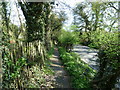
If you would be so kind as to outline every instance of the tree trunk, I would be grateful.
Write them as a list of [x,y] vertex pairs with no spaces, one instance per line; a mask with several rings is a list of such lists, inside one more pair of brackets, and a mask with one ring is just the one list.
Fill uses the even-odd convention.
[[[3,52],[2,48],[4,47],[0,48],[0,88],[2,88],[2,50]],[[0,43],[2,43],[2,30],[0,28]],[[1,46],[0,45],[0,47],[1,47]]]
[[120,0],[118,3],[118,30],[120,33]]

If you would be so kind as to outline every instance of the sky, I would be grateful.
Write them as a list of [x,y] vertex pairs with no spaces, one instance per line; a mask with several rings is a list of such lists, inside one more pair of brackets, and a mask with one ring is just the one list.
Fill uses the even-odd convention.
[[[15,1],[13,0],[12,0],[10,5],[12,13],[11,11],[11,15],[10,18],[12,23],[18,26],[20,25],[19,19],[18,16],[18,12],[16,6],[13,2]],[[67,8],[63,8],[62,6],[60,6],[56,7],[56,10],[63,9],[64,9],[64,10],[68,15],[68,19],[69,17],[68,21],[65,22],[69,22],[64,25],[66,26],[70,26],[73,20],[72,10]],[[85,1],[83,0],[60,0],[58,1],[63,1],[72,8],[74,8],[74,6],[78,3]],[[25,23],[25,19],[21,10],[20,9],[19,7],[18,10],[19,8],[19,13],[23,23],[24,21]],[[56,1],[57,1],[58,0],[56,0]]]
[[[20,26],[20,22],[18,16],[20,14],[21,21],[24,22],[25,22],[25,19],[22,12],[20,8],[17,8],[15,2],[14,4],[14,0],[11,2],[10,1],[11,13],[10,19],[12,23],[18,26]],[[17,9],[18,9],[18,10],[17,11]],[[19,14],[18,15],[18,13],[19,13]]]
[[[68,16],[68,20],[66,20],[66,23],[64,24],[64,26],[68,26],[69,27],[72,24],[72,21],[73,21],[73,13],[72,13],[73,11],[72,10],[76,6],[76,4],[81,3],[81,2],[84,2],[85,0],[58,0],[63,2],[70,6],[71,8],[67,7],[66,8],[63,6],[60,5],[60,6],[58,5],[58,10],[61,9],[66,12],[65,13],[67,13],[67,16]],[[57,1],[57,0],[56,0]],[[57,8],[57,7],[56,8]],[[57,9],[56,10],[57,10]]]
[[[18,26],[20,26],[20,22],[18,16],[18,14],[19,12],[22,22],[25,22],[25,19],[21,10],[20,9],[19,7],[17,12],[17,9],[15,3],[12,3],[17,0],[10,0],[11,4],[10,3],[11,11],[12,11],[11,14],[10,18],[12,23]],[[67,8],[61,5],[56,6],[56,9],[54,10],[59,11],[61,9],[65,11],[67,13],[68,19],[67,21],[66,19],[66,24],[65,22],[64,27],[68,27],[72,24],[73,18],[72,9]],[[84,0],[54,0],[59,2],[60,1],[61,1],[65,3],[71,7],[72,8],[73,8],[77,5],[76,4],[86,1]],[[88,0],[91,1],[97,1],[95,0]],[[109,1],[114,1],[112,0],[108,0]],[[100,0],[102,1],[104,1],[102,0]],[[106,0],[104,0],[105,2]]]

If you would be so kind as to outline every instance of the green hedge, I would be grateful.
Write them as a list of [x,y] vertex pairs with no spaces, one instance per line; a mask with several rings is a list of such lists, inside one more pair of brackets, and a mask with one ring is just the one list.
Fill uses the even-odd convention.
[[90,88],[90,82],[94,76],[96,72],[86,64],[82,61],[80,59],[78,55],[72,52],[70,53],[66,52],[64,48],[60,47],[59,49],[60,57],[65,67],[69,73],[70,77],[71,75],[72,83],[72,87],[75,88]]
[[102,46],[99,51],[98,56],[100,60],[100,70],[97,75],[96,77],[97,81],[99,79],[105,78],[105,77],[107,78],[102,81],[98,83],[96,83],[98,87],[103,88],[114,88],[114,86],[117,81],[118,80],[116,80],[118,76],[119,78],[119,74],[116,74],[120,72],[120,44],[119,39],[115,38],[117,39],[114,39],[115,37],[112,39],[110,39],[110,44],[109,42],[105,45]]
[[84,33],[80,36],[80,43],[84,45],[86,45],[90,47],[99,49],[100,48],[103,46],[109,46],[107,45],[117,40],[118,38],[118,33],[116,32],[109,32],[102,30],[95,30],[97,31],[93,31],[89,32],[89,37],[88,34],[86,32],[82,32]]
[[[109,32],[102,30],[98,30],[94,31],[91,31],[89,35],[89,40],[88,40],[88,36],[87,36],[88,34],[84,32],[80,39],[80,43],[84,44],[88,42],[89,41],[91,43],[87,44],[90,47],[99,49],[98,57],[99,57],[100,64],[99,68],[100,70],[98,72],[97,76],[94,78],[100,82],[95,83],[97,87],[102,88],[102,87],[105,88],[109,88],[107,87],[113,88],[115,83],[116,83],[116,79],[119,75],[116,74],[118,73],[120,69],[119,70],[120,66],[120,42],[119,37],[120,33],[118,32]],[[100,79],[105,78],[107,79],[102,80]],[[101,80],[98,80],[99,79]]]

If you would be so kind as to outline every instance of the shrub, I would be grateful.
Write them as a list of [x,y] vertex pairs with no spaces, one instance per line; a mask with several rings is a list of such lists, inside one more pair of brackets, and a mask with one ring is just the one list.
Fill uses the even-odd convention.
[[[97,81],[93,83],[96,84],[97,87],[101,88],[113,88],[117,80],[115,80],[119,77],[120,67],[120,56],[119,58],[120,52],[120,44],[118,36],[118,33],[114,33],[106,32],[104,37],[104,34],[103,36],[104,38],[100,41],[101,45],[100,44],[98,56],[100,60],[100,67],[99,67],[100,69],[96,77],[95,76],[95,81],[97,78]],[[104,84],[104,87],[103,86]]]
[[60,57],[65,67],[69,73],[71,77],[72,81],[72,84],[73,88],[90,88],[90,82],[94,76],[95,75],[95,71],[82,61],[80,59],[78,55],[72,52],[70,53],[66,52],[66,50],[64,48],[60,47],[59,49]]
[[[99,49],[100,47],[105,46],[110,43],[115,41],[116,39],[117,37],[118,39],[118,36],[116,32],[112,33],[114,32],[109,32],[102,30],[98,30],[94,31],[90,31],[89,33],[89,36],[88,36],[87,32],[83,32],[83,33],[80,37],[80,43],[86,45],[90,47]],[[89,37],[89,39],[87,38]]]
[[64,47],[67,51],[71,50],[73,46],[73,44],[75,44],[76,43],[78,39],[76,35],[72,32],[67,31],[63,30],[62,29],[61,33],[58,38],[60,46]]
[[[98,54],[100,61],[100,69],[97,76],[96,75],[96,79],[100,78],[99,79],[98,81],[102,79],[103,78],[105,79],[97,83],[96,81],[95,85],[96,83],[98,87],[103,88],[113,88],[116,82],[117,82],[117,78],[119,77],[120,69],[120,59],[119,54],[120,56],[120,52],[119,49],[120,51],[120,46],[117,41],[117,39],[113,44],[112,41],[109,45],[108,43],[107,46],[101,47],[101,48]],[[102,86],[103,84],[104,86],[104,87]]]
[[47,53],[47,58],[49,59],[52,55],[54,52],[54,47],[55,46],[51,47],[49,51]]
[[[15,84],[15,81],[18,85],[17,81],[18,77],[20,80],[22,77],[21,73],[22,73],[23,68],[27,65],[26,60],[26,58],[22,57],[17,60],[15,64],[10,58],[9,60],[9,55],[7,54],[5,54],[4,57],[3,72],[3,88],[16,88],[16,86],[12,86]],[[10,69],[7,69],[8,68]]]

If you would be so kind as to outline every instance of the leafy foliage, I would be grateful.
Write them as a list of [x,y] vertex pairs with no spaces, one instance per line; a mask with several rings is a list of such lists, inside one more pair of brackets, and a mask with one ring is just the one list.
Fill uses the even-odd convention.
[[7,87],[12,88],[16,88],[11,86],[10,85],[14,84],[16,79],[21,78],[21,73],[24,67],[28,65],[27,64],[26,59],[22,57],[17,60],[16,63],[11,60],[10,61],[9,54],[5,54],[3,58],[4,58],[3,67],[3,73],[4,71],[3,76],[3,87],[5,88],[9,88]]
[[65,47],[67,51],[71,50],[73,46],[74,43],[75,45],[78,39],[76,35],[72,32],[67,31],[63,30],[62,30],[58,38],[59,41],[58,41],[60,45],[64,47],[64,49]]
[[[97,30],[95,31],[91,31],[91,33],[89,37],[91,39],[89,39],[91,43],[87,44],[90,47],[99,49],[99,51],[98,56],[100,61],[99,64],[100,65],[98,74],[97,75],[95,78],[95,80],[93,80],[94,84],[98,85],[97,86],[96,88],[103,88],[110,87],[113,88],[117,80],[116,80],[119,75],[119,67],[120,69],[119,59],[120,51],[119,53],[120,48],[119,43],[120,43],[119,41],[119,37],[118,39],[119,33],[117,32],[109,32],[102,30]],[[87,34],[85,33],[83,33],[83,36],[82,34],[80,40],[82,44],[83,44],[87,43],[86,36],[87,38]],[[104,84],[104,87],[103,87],[103,86]]]
[[[33,88],[46,87],[51,88],[53,83],[49,82],[51,75],[51,69],[46,65],[47,61],[52,54],[54,49],[52,43],[56,43],[65,48],[59,48],[60,53],[60,57],[70,74],[72,78],[73,83],[73,87],[78,88],[90,88],[90,82],[95,75],[95,71],[90,68],[87,64],[83,63],[77,55],[73,53],[69,53],[66,51],[71,51],[74,43],[75,45],[79,39],[81,43],[90,47],[100,49],[98,54],[100,61],[100,69],[93,81],[93,87],[99,88],[114,87],[117,78],[120,74],[120,62],[119,58],[120,53],[119,51],[120,47],[119,43],[120,43],[118,38],[120,34],[116,32],[118,26],[114,26],[117,20],[117,12],[119,15],[119,9],[115,8],[116,2],[101,3],[99,2],[87,2],[79,4],[74,10],[75,18],[74,26],[69,28],[75,32],[64,31],[66,30],[61,30],[64,20],[65,22],[64,12],[62,12],[57,17],[56,13],[53,13],[51,4],[47,2],[36,3],[26,2],[22,2],[18,2],[21,9],[25,18],[26,22],[23,28],[23,24],[19,27],[11,23],[10,16],[10,8],[8,3],[2,2],[0,9],[0,14],[2,11],[2,17],[1,19],[2,25],[0,26],[3,30],[2,44],[3,48],[2,52],[3,64],[3,88],[16,88],[21,89],[21,87],[29,88]],[[106,22],[107,19],[110,23],[109,26]],[[107,29],[109,31],[104,31]],[[79,38],[77,37],[79,33]]]
[[118,33],[116,32],[109,32],[102,30],[97,29],[96,31],[92,31],[88,33],[90,33],[89,38],[89,42],[91,43],[88,43],[88,38],[86,37],[88,37],[86,32],[82,32],[84,33],[80,36],[80,43],[86,45],[87,45],[93,48],[97,48],[97,49],[101,47],[111,43],[117,40],[118,36]]
[[53,77],[53,73],[50,67],[46,66],[40,70],[38,65],[36,65],[32,66],[29,70],[29,73],[30,75],[28,80],[25,80],[26,82],[24,85],[25,88],[48,88],[46,89],[50,88],[53,88],[54,83],[55,85],[55,81],[53,81],[52,75]]
[[49,51],[48,50],[47,54],[48,60],[51,56],[52,58],[52,56],[54,52],[54,47],[51,47]]
[[[120,43],[118,37],[118,33],[111,33],[111,36],[110,34],[106,37],[105,35],[104,38],[106,38],[106,42],[104,39],[99,51],[98,56],[100,60],[100,69],[96,77],[95,76],[95,80],[98,79],[94,84],[98,85],[96,86],[100,88],[104,88],[108,87],[106,88],[111,87],[112,89],[117,81],[118,76],[119,78],[120,70],[120,62],[119,57],[120,59],[119,55],[120,55],[119,49],[120,51],[120,45],[119,45]],[[104,87],[102,86],[104,83]]]
[[[59,21],[60,20],[56,15],[57,19],[55,19],[51,10],[51,6],[50,3],[46,2],[47,3],[38,3],[32,2],[34,3],[29,2],[18,2],[17,4],[19,3],[19,5],[16,9],[21,8],[26,21],[27,22],[23,25],[22,22],[20,27],[19,27],[15,25],[10,22],[8,13],[10,13],[10,11],[7,11],[9,4],[3,3],[2,6],[3,10],[2,15],[3,13],[2,19],[3,27],[2,25],[3,33],[3,49],[2,53],[3,63],[3,88],[16,88],[20,89],[23,87],[30,88],[40,87],[47,87],[48,84],[48,86],[49,88],[53,86],[51,81],[47,84],[47,81],[45,81],[50,78],[46,78],[49,73],[50,75],[50,70],[46,69],[46,61],[53,52],[53,48],[49,50],[47,49],[52,47],[49,45],[51,41],[51,32],[54,28],[55,30],[57,25],[60,29],[62,25],[62,21],[63,20]],[[52,25],[51,21],[57,21],[56,26]],[[51,77],[52,75],[48,76]],[[45,76],[46,80],[44,79]],[[47,55],[48,53],[48,57]]]
[[73,88],[90,88],[90,82],[94,76],[96,72],[86,64],[82,61],[80,59],[78,55],[74,53],[70,53],[66,52],[66,50],[64,48],[60,47],[59,49],[60,57],[66,69],[69,73],[71,77],[72,81],[72,84]]

